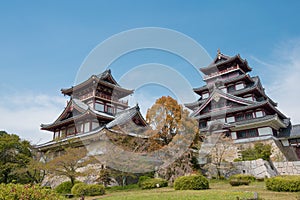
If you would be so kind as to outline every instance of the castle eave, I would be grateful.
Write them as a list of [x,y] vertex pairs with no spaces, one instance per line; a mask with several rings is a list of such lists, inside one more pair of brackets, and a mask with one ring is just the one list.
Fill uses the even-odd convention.
[[257,118],[245,121],[237,122],[233,123],[234,127],[230,129],[232,130],[230,131],[238,131],[242,130],[255,128],[262,127],[271,127],[277,130],[281,128],[286,128],[286,126],[283,121],[279,119],[277,115],[275,114],[276,115],[266,116],[262,118]]

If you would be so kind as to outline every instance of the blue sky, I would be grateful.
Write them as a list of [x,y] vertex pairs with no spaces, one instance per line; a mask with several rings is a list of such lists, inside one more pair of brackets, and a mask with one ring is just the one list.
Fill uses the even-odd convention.
[[[17,134],[36,143],[51,138],[51,134],[39,131],[39,123],[50,123],[59,115],[65,105],[66,99],[60,93],[60,89],[73,85],[79,67],[90,51],[103,41],[113,35],[133,28],[152,27],[160,27],[176,30],[192,38],[205,48],[209,55],[214,57],[219,47],[224,54],[233,55],[238,53],[248,61],[253,70],[251,74],[260,76],[268,94],[279,104],[279,108],[288,116],[292,118],[293,123],[300,123],[299,109],[296,109],[299,90],[296,86],[300,83],[298,79],[300,70],[300,48],[299,1],[172,1],[54,1],[2,1],[0,8],[0,72],[1,76],[0,87],[0,128]],[[173,55],[163,52],[150,50],[125,55],[110,66],[117,80],[127,71],[133,67],[145,63],[153,62],[165,64],[179,70],[190,82],[193,88],[203,85],[200,76],[195,74],[193,70],[185,70],[186,62]],[[156,97],[143,92],[140,88],[137,93],[139,103],[144,103],[144,107],[150,106]],[[160,90],[156,95],[168,94],[168,90]],[[151,87],[147,86],[148,91],[158,90],[156,86]]]

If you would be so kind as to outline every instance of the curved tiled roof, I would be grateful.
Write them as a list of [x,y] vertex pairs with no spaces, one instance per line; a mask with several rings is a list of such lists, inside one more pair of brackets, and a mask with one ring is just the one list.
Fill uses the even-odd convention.
[[192,112],[192,116],[197,116],[206,105],[217,95],[224,98],[246,105],[251,105],[256,104],[256,102],[243,99],[243,98],[232,95],[228,93],[225,93],[220,90],[216,88],[215,88],[213,92],[210,94],[209,98],[205,99],[205,102],[201,104],[201,105],[193,114]]
[[[104,85],[118,91],[120,91],[124,93],[124,95],[119,98],[121,98],[128,95],[133,93],[133,90],[126,89],[121,87],[115,80],[111,74],[111,72],[110,70],[106,70],[106,71],[98,75],[92,75],[90,78],[83,82],[69,88],[63,89],[61,89],[61,92],[66,95],[70,95],[72,94],[74,90],[78,90],[79,89],[95,82],[95,81],[100,84]],[[105,80],[108,78],[110,81]]]
[[200,68],[200,72],[201,70],[204,74],[208,75],[210,71],[217,67],[231,62],[235,60],[237,60],[242,63],[243,63],[243,67],[245,72],[248,72],[252,70],[248,65],[247,61],[241,58],[239,54],[236,55],[232,57],[225,55],[221,53],[218,53],[212,63],[205,67]]
[[145,125],[146,123],[146,122],[142,116],[140,112],[139,106],[137,104],[136,106],[125,110],[120,112],[116,114],[115,119],[107,124],[106,127],[107,128],[109,129],[113,127],[118,125],[122,125],[126,123],[134,117],[134,116],[139,115],[140,119],[144,121]]

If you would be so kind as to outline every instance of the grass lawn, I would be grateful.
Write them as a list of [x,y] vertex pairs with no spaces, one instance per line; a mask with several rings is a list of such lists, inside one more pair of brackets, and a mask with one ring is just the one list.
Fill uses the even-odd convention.
[[118,191],[107,191],[106,195],[97,197],[86,197],[85,200],[103,200],[101,199],[110,200],[175,200],[213,200],[236,200],[237,197],[244,198],[249,198],[254,197],[254,192],[257,192],[260,198],[267,200],[297,200],[297,198],[300,194],[298,193],[278,192],[274,192],[266,190],[264,182],[258,182],[252,183],[248,186],[233,187],[226,181],[210,181],[210,189],[206,190],[201,190],[197,191],[193,190],[177,191],[170,187],[148,190],[143,190],[135,188],[133,189]]

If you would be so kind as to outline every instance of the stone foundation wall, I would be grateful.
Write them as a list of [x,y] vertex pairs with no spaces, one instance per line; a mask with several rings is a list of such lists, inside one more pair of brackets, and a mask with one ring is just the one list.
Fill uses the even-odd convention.
[[261,159],[257,159],[259,160],[247,161],[243,161],[234,163],[237,173],[238,172],[241,174],[251,174],[256,177],[258,178],[262,178],[276,176],[277,174],[276,168],[275,170],[273,166],[271,166],[269,162]]
[[[231,175],[236,174],[250,174],[256,177],[257,178],[262,178],[271,177],[279,175],[300,175],[300,161],[284,162],[270,162],[260,159],[257,160],[249,161],[234,162],[228,163],[223,163],[221,167],[221,173],[224,177],[229,178]],[[209,177],[213,177],[216,176],[217,171],[213,165],[211,165],[207,171],[206,175]]]
[[295,161],[291,162],[275,162],[273,163],[279,175],[300,175],[300,161]]

